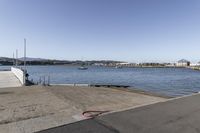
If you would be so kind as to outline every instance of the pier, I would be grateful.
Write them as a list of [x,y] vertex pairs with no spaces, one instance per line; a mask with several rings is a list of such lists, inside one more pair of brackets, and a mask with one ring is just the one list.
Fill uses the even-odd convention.
[[22,86],[22,85],[19,80],[12,71],[0,71],[0,88],[15,87],[17,87]]
[[16,87],[19,87],[25,84],[25,82],[24,71],[18,68],[13,67],[9,70],[4,71],[0,71],[0,88]]

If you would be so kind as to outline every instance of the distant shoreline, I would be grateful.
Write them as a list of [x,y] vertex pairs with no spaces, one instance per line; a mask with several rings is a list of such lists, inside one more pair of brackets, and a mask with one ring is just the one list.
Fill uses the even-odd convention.
[[[191,67],[177,66],[136,66],[128,67],[124,66],[121,68],[193,68],[195,67]],[[81,66],[81,64],[27,64],[27,66]],[[116,66],[105,66],[91,65],[85,65],[88,66],[105,67],[109,67],[113,68]],[[1,66],[14,66],[12,65],[8,65],[10,64],[6,65],[0,65]],[[22,67],[25,65],[17,65]]]

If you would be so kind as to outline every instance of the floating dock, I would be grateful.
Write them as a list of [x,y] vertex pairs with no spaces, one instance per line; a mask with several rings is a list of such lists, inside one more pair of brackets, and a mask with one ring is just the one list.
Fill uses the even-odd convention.
[[102,87],[115,88],[127,88],[131,86],[121,85],[107,84],[92,84],[89,86],[94,87]]

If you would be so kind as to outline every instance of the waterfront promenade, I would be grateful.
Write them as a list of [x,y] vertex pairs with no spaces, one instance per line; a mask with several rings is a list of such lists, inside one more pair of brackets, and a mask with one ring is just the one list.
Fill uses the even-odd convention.
[[0,71],[0,88],[14,87],[18,87],[22,85],[21,84],[19,80],[15,75],[13,72],[9,71]]
[[79,122],[73,124],[65,125],[47,130],[39,132],[37,133],[200,133],[200,94],[195,94],[195,95],[187,97],[180,98],[146,106],[125,111],[110,114],[92,119]]

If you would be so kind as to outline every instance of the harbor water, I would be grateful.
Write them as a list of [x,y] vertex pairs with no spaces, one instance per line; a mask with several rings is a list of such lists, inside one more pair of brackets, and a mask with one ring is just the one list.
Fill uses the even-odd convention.
[[[183,68],[126,68],[118,69],[111,67],[98,67],[92,66],[85,70],[79,70],[77,66],[66,66],[29,66],[27,67],[30,77],[34,82],[38,82],[41,78],[46,77],[50,77],[50,83],[53,84],[106,84],[123,85],[132,86],[129,88],[133,88],[146,91],[165,95],[170,96],[180,96],[195,93],[200,91],[200,71],[196,71],[191,69]],[[6,66],[1,66],[0,69],[6,69]]]

